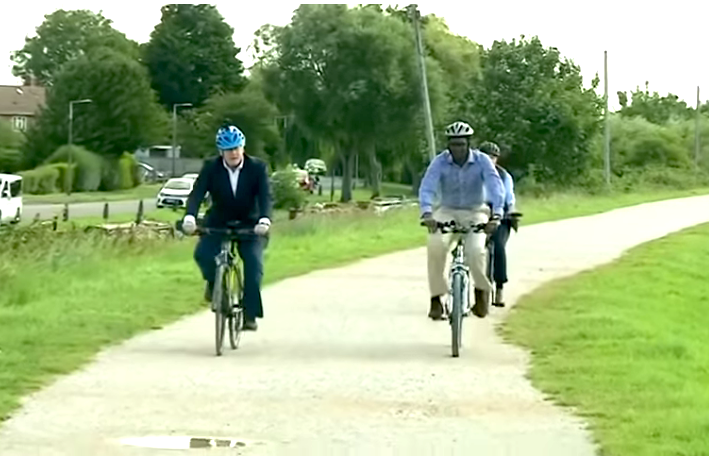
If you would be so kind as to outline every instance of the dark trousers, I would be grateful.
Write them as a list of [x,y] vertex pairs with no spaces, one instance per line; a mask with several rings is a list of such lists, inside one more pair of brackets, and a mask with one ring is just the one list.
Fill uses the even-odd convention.
[[502,285],[508,282],[507,271],[506,244],[509,238],[510,232],[510,226],[506,223],[501,223],[493,236],[494,250],[493,278],[498,288],[502,288]]
[[[244,293],[244,315],[245,319],[263,318],[263,309],[260,288],[263,276],[263,240],[238,241],[237,252],[243,261]],[[217,236],[202,236],[197,245],[194,252],[194,258],[200,269],[205,280],[213,285],[215,280],[216,268],[215,258],[221,249],[221,238]]]

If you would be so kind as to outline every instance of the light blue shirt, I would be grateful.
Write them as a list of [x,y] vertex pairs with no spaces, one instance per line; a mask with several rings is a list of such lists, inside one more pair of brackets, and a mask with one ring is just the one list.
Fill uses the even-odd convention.
[[508,211],[515,206],[516,202],[514,191],[514,186],[513,179],[509,171],[504,170],[506,171],[502,177],[501,175],[505,191],[504,204],[504,210]]
[[470,209],[491,202],[493,209],[493,213],[502,216],[506,191],[503,182],[489,157],[485,154],[477,150],[470,149],[468,160],[461,167],[453,161],[452,155],[447,149],[435,157],[428,167],[421,183],[419,191],[419,202],[421,213],[432,212],[434,198],[440,187],[441,205],[446,208],[457,209]]

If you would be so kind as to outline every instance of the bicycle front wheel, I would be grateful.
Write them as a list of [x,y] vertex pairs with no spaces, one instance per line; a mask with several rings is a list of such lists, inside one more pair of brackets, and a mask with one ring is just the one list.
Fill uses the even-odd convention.
[[452,342],[452,357],[458,357],[460,349],[462,345],[462,331],[464,288],[463,274],[458,273],[453,274],[452,293],[452,307],[450,315],[450,319]]
[[240,268],[236,267],[231,270],[228,290],[229,302],[229,309],[230,309],[228,321],[230,341],[231,348],[234,349],[238,348],[243,324],[243,307],[242,303],[243,289],[242,285],[241,272]]
[[227,315],[224,311],[223,306],[226,297],[225,294],[225,283],[227,271],[226,266],[218,266],[215,280],[214,289],[212,295],[212,308],[215,318],[215,346],[217,356],[221,356],[223,346],[226,324]]

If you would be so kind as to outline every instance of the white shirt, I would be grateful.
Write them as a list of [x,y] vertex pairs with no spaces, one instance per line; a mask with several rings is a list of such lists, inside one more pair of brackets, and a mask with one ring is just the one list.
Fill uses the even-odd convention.
[[234,196],[236,196],[236,191],[241,170],[243,169],[244,160],[242,160],[239,165],[234,169],[233,169],[227,165],[226,160],[222,160],[224,166],[227,170],[229,175],[231,185]]

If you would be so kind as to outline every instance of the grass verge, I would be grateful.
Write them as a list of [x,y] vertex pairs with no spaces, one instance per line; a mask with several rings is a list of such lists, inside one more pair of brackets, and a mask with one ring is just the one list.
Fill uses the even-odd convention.
[[579,414],[588,420],[604,454],[615,456],[637,455],[650,456],[709,455],[709,358],[706,342],[709,331],[709,314],[705,311],[709,300],[709,284],[704,273],[709,267],[709,225],[701,225],[635,248],[613,263],[573,277],[559,280],[544,286],[521,300],[502,329],[506,338],[531,350],[533,358],[531,376],[533,383],[561,404],[575,407]]

